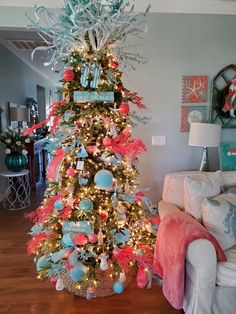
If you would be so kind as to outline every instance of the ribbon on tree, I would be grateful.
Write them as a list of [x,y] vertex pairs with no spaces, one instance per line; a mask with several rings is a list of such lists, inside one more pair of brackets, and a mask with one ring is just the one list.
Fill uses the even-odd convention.
[[52,180],[58,181],[59,174],[59,170],[62,163],[63,159],[65,155],[63,150],[60,148],[56,150],[55,153],[56,156],[51,160],[47,168],[47,178],[51,179]]

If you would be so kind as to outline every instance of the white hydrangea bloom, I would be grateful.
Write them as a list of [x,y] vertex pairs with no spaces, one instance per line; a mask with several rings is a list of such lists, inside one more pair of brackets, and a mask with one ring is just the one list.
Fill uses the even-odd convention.
[[11,139],[7,139],[4,141],[8,144],[11,143]]
[[30,143],[30,138],[26,138],[25,141],[25,143]]
[[24,149],[23,148],[22,153],[23,155],[27,155],[28,153],[28,151]]
[[17,146],[20,146],[21,144],[20,140],[19,142],[18,140],[16,143]]
[[6,149],[5,150],[6,155],[7,154],[11,154],[11,150],[8,148]]

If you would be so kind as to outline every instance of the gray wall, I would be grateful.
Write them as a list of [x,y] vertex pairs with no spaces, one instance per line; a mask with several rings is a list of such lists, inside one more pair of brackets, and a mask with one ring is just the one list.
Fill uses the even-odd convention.
[[[202,149],[187,146],[188,133],[180,133],[181,83],[182,75],[209,75],[209,84],[220,69],[232,63],[236,63],[236,42],[235,38],[236,20],[235,16],[207,15],[165,14],[152,13],[149,18],[149,29],[140,46],[134,49],[141,54],[149,58],[149,64],[138,66],[135,72],[129,72],[126,83],[131,90],[137,91],[143,96],[148,109],[144,114],[153,118],[147,126],[140,125],[135,131],[136,135],[141,137],[147,146],[148,152],[142,155],[139,162],[141,187],[150,187],[148,194],[154,203],[160,199],[164,175],[172,171],[198,169]],[[151,146],[151,135],[167,135],[167,145],[155,147]],[[213,171],[219,167],[218,153],[217,149],[210,149],[210,166]],[[224,129],[221,140],[236,140],[236,129]]]

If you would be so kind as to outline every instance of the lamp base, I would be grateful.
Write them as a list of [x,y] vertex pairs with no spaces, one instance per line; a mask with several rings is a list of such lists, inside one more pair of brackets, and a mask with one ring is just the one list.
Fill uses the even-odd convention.
[[203,147],[201,159],[201,162],[200,166],[199,171],[207,171],[205,172],[209,171],[208,153],[208,151],[207,147]]

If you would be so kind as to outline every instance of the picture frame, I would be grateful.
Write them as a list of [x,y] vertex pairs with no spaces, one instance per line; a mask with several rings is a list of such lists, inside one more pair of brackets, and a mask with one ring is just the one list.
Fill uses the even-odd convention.
[[236,141],[234,142],[222,142],[220,145],[219,149],[219,153],[220,167],[221,171],[236,171]]

